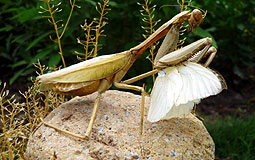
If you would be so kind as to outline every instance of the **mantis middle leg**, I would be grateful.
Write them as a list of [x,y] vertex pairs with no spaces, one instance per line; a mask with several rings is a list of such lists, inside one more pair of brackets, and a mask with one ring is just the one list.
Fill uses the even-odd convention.
[[144,111],[145,95],[146,92],[145,91],[143,87],[136,86],[123,83],[115,82],[114,85],[118,88],[127,89],[134,90],[140,92],[141,92],[142,96],[141,112],[140,127],[140,142],[142,138],[141,138],[143,131],[143,125]]

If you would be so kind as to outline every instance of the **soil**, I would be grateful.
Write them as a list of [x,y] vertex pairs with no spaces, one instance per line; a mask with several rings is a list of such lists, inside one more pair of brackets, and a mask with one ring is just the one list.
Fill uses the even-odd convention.
[[212,96],[205,99],[198,105],[197,109],[197,113],[203,115],[201,116],[207,117],[212,120],[213,119],[221,118],[230,116],[233,117],[239,118],[243,118],[249,115],[254,115],[255,113],[255,85],[251,85],[244,88],[242,89],[242,93],[240,92],[235,91],[234,89],[228,88],[228,90],[225,90],[221,93],[215,96]]

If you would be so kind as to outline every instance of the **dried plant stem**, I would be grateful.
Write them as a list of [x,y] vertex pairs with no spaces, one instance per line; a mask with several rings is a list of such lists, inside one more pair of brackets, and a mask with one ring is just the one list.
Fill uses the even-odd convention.
[[71,3],[71,10],[69,14],[69,16],[63,30],[61,34],[60,39],[61,39],[64,34],[68,24],[70,20],[71,16],[72,15],[75,4],[75,0],[73,0],[73,3]]
[[0,103],[1,107],[1,113],[2,121],[1,119],[3,127],[2,128],[4,134],[6,131],[6,124],[4,111],[4,107],[2,103],[2,98],[0,101],[1,105]]
[[48,92],[44,92],[45,98],[46,96],[45,103],[45,109],[43,117],[46,117],[47,116],[49,111],[48,98]]
[[[153,16],[151,12],[150,11],[148,1],[149,0],[145,0],[145,3],[146,11],[148,15],[150,28],[150,34],[152,34],[154,32],[153,27]],[[150,49],[152,49],[150,51],[151,59],[154,60],[154,45],[151,45]],[[155,81],[155,75],[154,74],[152,75],[153,79],[153,84]],[[154,70],[154,66],[152,63],[152,70]]]
[[55,7],[51,7],[50,4],[49,0],[46,0],[47,6],[48,6],[48,10],[46,10],[50,13],[50,17],[56,33],[58,43],[59,51],[60,56],[61,54],[62,63],[63,61],[63,66],[66,67],[66,64],[64,59],[62,47],[61,43],[61,39],[63,36],[66,30],[67,26],[69,23],[71,16],[72,15],[75,4],[75,0],[72,1],[74,2],[69,1],[71,2],[71,10],[69,14],[68,18],[66,22],[62,32],[60,36],[59,31],[59,29],[53,15],[56,10],[54,12],[53,9]]
[[[145,31],[147,34],[143,36],[146,38],[154,32],[154,28],[159,21],[154,21],[154,14],[153,14],[155,10],[156,5],[155,5],[151,7],[150,4],[151,4],[151,0],[144,0],[144,4],[137,3],[139,4],[137,5],[141,5],[143,9],[142,11],[141,9],[141,14],[143,17],[143,19],[142,20],[150,26],[146,27],[142,27]],[[155,46],[158,44],[154,44],[150,46],[150,59],[149,56],[147,57],[152,63],[152,70],[154,70],[154,64],[153,66],[154,58],[154,54]],[[151,75],[153,76],[153,82],[155,82],[155,75]]]
[[102,27],[102,25],[103,19],[105,15],[104,11],[105,13],[105,9],[108,4],[109,0],[105,0],[103,1],[104,3],[102,9],[101,7],[100,17],[98,25],[96,29],[95,44],[94,53],[93,57],[96,57],[97,56],[98,46],[98,41],[100,34],[100,30]]
[[184,9],[185,0],[182,0],[182,4],[181,5],[179,1],[179,0],[178,1],[179,6],[180,5],[180,11],[181,13]]
[[50,9],[48,10],[50,14],[51,20],[52,18],[52,23],[54,26],[55,31],[57,36],[59,49],[59,53],[60,53],[64,68],[65,66],[66,68],[65,60],[64,60],[62,48],[61,43],[61,39],[59,34],[57,25],[53,16],[52,8],[51,7],[49,3],[49,0],[46,0],[48,8]]
[[[180,0],[176,0],[178,1],[177,2],[180,8],[180,12],[181,12],[187,9],[187,6],[192,6],[190,5],[192,0],[184,1],[186,0],[181,0],[182,1],[180,4]],[[186,3],[186,4],[185,5],[185,3]],[[195,8],[196,8],[196,7],[195,6]]]
[[32,125],[32,120],[30,112],[30,108],[28,98],[28,94],[29,93],[25,92],[25,96],[27,109],[28,117],[29,121],[29,125],[31,129],[33,128]]
[[91,27],[92,23],[88,26],[87,33],[87,37],[85,51],[85,60],[87,60],[89,55],[88,56],[89,52],[89,48],[90,38]]
[[81,28],[86,32],[85,35],[85,39],[87,40],[82,40],[78,39],[78,43],[84,46],[85,52],[85,54],[81,54],[79,55],[84,55],[85,60],[89,59],[87,58],[95,57],[98,55],[98,51],[101,49],[100,46],[99,42],[100,36],[106,36],[104,35],[103,34],[104,30],[102,28],[107,24],[106,20],[107,20],[106,14],[107,15],[109,10],[111,10],[109,7],[108,2],[109,4],[109,0],[101,0],[103,4],[102,5],[99,1],[98,4],[96,7],[96,11],[100,14],[99,18],[94,18],[92,22],[90,23],[88,23],[86,19],[84,25],[81,25]]

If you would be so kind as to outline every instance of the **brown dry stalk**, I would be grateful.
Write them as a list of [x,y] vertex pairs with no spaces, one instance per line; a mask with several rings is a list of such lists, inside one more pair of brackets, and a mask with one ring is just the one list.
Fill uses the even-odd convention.
[[48,11],[49,11],[52,22],[52,23],[54,26],[54,27],[57,37],[59,49],[59,54],[61,55],[62,63],[63,61],[63,66],[66,67],[65,61],[63,56],[62,45],[61,47],[61,42],[60,38],[61,39],[58,31],[58,27],[53,16],[52,8],[53,9],[50,5],[49,2],[49,0],[46,0],[47,5],[48,7]]
[[[142,17],[143,15],[143,19],[142,19],[145,23],[149,24],[149,27],[142,27],[148,35],[144,35],[145,39],[146,38],[154,32],[154,28],[156,25],[160,20],[156,21],[154,21],[154,15],[155,7],[156,7],[155,5],[151,7],[150,4],[151,4],[151,0],[144,0],[144,4],[142,4],[138,3],[138,5],[142,6],[143,10],[141,12]],[[154,56],[154,52],[156,45],[157,44],[154,44],[150,46],[150,54],[151,58],[147,57],[152,63],[152,70],[154,70],[154,64],[153,66]],[[155,82],[155,75],[151,75],[153,76],[153,82]],[[144,13],[145,12],[147,13]]]
[[[66,64],[64,59],[62,47],[61,43],[61,39],[63,36],[66,30],[67,26],[69,23],[71,16],[72,15],[75,4],[75,0],[71,1],[70,0],[71,5],[71,9],[67,20],[64,26],[64,28],[61,34],[59,34],[59,28],[63,28],[62,27],[58,27],[57,23],[63,20],[55,21],[54,16],[53,16],[55,12],[59,12],[62,11],[57,8],[58,9],[54,9],[54,5],[51,6],[49,0],[45,0],[45,1],[47,5],[48,9],[43,9],[45,8],[41,7],[44,11],[40,13],[44,13],[45,11],[49,12],[50,16],[49,16],[51,19],[51,21],[49,20],[50,23],[53,24],[53,25],[56,33],[59,50],[59,53],[61,57],[62,61],[64,67],[66,67]],[[62,3],[57,4],[59,5]],[[51,36],[50,38],[52,39]],[[48,17],[47,15],[46,17]]]
[[100,12],[96,6],[96,8],[100,15],[100,18],[97,26],[96,27],[95,45],[93,58],[94,57],[98,56],[97,55],[98,49],[98,40],[101,33],[101,28],[106,24],[103,24],[103,19],[104,19],[106,14],[108,13],[104,11],[109,10],[108,8],[106,10],[107,5],[108,6],[109,0],[103,0],[103,7],[99,2],[99,6],[101,10]]

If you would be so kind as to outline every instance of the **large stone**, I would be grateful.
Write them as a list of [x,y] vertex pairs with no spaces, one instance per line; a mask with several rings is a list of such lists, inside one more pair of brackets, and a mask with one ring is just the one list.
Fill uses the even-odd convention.
[[[142,149],[139,143],[140,110],[141,100],[141,96],[126,92],[115,91],[111,90],[104,93],[101,98],[100,106],[91,137],[89,141],[79,139],[55,130],[49,127],[42,125],[30,136],[25,155],[29,159],[50,159],[54,157],[57,159],[80,160],[88,160],[92,159],[105,160],[111,160],[124,159],[128,160],[135,159],[199,159],[214,159],[214,154],[215,146],[213,141],[202,122],[192,115],[189,115],[182,118],[175,118],[165,121],[154,123],[147,122],[145,114],[144,132],[143,134]],[[77,97],[62,105],[53,111],[46,117],[45,121],[58,127],[79,134],[84,134],[90,118],[95,98],[95,94],[82,97]],[[146,114],[149,106],[149,97],[146,97],[145,110]]]

